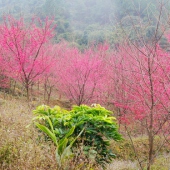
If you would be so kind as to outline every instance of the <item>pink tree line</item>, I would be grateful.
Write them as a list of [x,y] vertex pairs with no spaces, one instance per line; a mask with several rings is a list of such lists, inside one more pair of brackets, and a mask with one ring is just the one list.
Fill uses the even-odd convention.
[[[6,66],[1,68],[1,72],[3,72],[3,76],[13,79],[18,82],[21,82],[25,89],[27,94],[27,98],[29,99],[30,93],[30,86],[36,82],[41,82],[43,85],[45,90],[44,95],[48,95],[48,102],[53,88],[56,88],[62,93],[75,103],[79,105],[83,103],[97,102],[101,99],[101,94],[104,90],[104,80],[106,76],[106,68],[103,62],[102,56],[105,50],[100,49],[100,54],[92,48],[87,50],[82,53],[78,49],[74,48],[70,48],[67,43],[62,43],[53,45],[51,41],[54,36],[54,27],[52,21],[47,19],[43,22],[37,18],[34,18],[31,23],[25,23],[23,17],[17,20],[10,16],[6,16],[8,17],[4,17],[3,21],[0,25],[0,49],[1,47],[0,55],[1,65]],[[2,80],[0,85],[3,86]]]

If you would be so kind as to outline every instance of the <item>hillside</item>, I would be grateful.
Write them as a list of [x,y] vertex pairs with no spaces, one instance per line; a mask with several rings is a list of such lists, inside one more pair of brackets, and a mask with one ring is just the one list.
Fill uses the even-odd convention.
[[[156,12],[154,1],[152,0],[148,3],[147,0],[142,1],[142,0],[129,1],[125,0],[106,0],[103,5],[103,0],[75,0],[71,1],[67,0],[32,0],[28,1],[24,0],[10,0],[5,2],[1,0],[0,3],[1,14],[11,14],[17,17],[23,16],[28,19],[32,18],[33,16],[37,16],[42,19],[48,16],[50,17],[54,17],[57,25],[56,31],[57,35],[56,38],[56,42],[60,42],[63,38],[68,41],[82,49],[86,47],[92,43],[101,43],[108,40],[111,44],[117,42],[120,37],[119,27],[117,23],[122,20],[125,23],[129,22],[127,16],[133,17],[137,17],[142,20],[147,21],[147,16],[151,17],[155,16]],[[127,31],[131,30],[126,23],[125,25],[124,26]],[[168,3],[166,6],[168,7]]]

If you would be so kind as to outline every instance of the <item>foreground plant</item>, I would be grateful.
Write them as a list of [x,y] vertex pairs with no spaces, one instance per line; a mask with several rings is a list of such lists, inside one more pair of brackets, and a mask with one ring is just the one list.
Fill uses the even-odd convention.
[[[80,169],[89,164],[90,163],[96,166],[102,166],[104,169],[106,166],[106,164],[110,163],[116,155],[109,149],[110,143],[111,138],[116,141],[121,140],[121,136],[118,132],[117,124],[114,117],[111,116],[112,112],[109,111],[99,105],[95,105],[94,107],[90,107],[85,105],[78,106],[74,106],[71,111],[67,111],[62,109],[58,106],[51,108],[45,105],[41,105],[33,112],[37,115],[34,119],[35,125],[42,131],[47,135],[47,139],[49,139],[55,144],[56,148],[56,156],[59,167],[62,169],[65,161],[72,158],[72,161],[80,165],[75,165]],[[83,160],[83,163],[79,163],[80,160]]]

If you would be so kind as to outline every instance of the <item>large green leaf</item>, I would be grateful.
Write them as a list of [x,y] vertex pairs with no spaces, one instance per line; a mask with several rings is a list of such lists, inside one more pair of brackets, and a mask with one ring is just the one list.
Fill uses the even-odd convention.
[[47,115],[46,118],[49,124],[52,131],[53,134],[54,132],[54,130],[53,125],[49,117]]
[[64,151],[67,145],[68,141],[68,139],[67,138],[63,138],[65,139],[61,141],[63,142],[59,143],[58,148],[58,154],[61,155],[62,155],[62,154]]
[[73,126],[70,130],[65,136],[65,138],[67,138],[73,134],[75,129],[75,126]]
[[55,144],[57,147],[58,145],[57,140],[55,134],[51,132],[48,128],[43,125],[40,124],[36,122],[35,123],[38,128],[49,136]]

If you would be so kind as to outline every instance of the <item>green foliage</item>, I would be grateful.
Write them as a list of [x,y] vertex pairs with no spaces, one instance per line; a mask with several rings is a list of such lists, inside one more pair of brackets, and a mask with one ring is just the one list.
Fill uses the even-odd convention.
[[93,160],[94,164],[100,165],[104,168],[106,164],[111,162],[116,155],[109,149],[110,143],[111,138],[116,141],[121,140],[121,136],[118,132],[117,124],[114,117],[111,116],[112,112],[109,111],[99,105],[95,105],[94,107],[90,107],[85,105],[78,106],[74,106],[71,111],[64,110],[57,106],[53,108],[44,105],[39,107],[33,112],[37,115],[34,119],[36,126],[47,135],[49,139],[53,141],[57,148],[56,151],[56,155],[59,165],[62,166],[66,159],[72,157],[75,159],[77,153],[83,152],[83,154],[88,163]]

